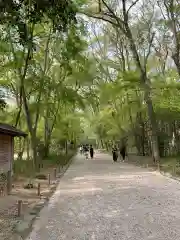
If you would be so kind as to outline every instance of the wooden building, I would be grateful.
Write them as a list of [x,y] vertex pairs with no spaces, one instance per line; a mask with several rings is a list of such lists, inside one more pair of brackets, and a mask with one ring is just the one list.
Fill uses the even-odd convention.
[[[7,176],[6,180],[7,192],[8,194],[11,190],[11,182],[12,170],[14,155],[14,137],[26,137],[27,135],[27,134],[21,131],[10,125],[2,123],[0,123],[0,176]],[[1,177],[0,182],[1,186],[0,187],[2,190],[2,179]]]

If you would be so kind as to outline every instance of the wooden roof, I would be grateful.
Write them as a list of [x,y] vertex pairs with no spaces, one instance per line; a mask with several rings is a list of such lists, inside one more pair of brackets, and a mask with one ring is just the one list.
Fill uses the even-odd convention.
[[2,123],[0,123],[0,133],[1,133],[15,137],[26,137],[27,135],[26,133],[20,130],[19,130],[12,126],[8,124]]

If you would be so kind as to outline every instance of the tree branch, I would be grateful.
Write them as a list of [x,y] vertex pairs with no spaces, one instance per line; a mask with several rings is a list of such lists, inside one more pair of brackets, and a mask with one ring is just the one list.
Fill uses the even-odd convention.
[[165,20],[167,20],[164,13],[163,12],[162,8],[160,4],[160,1],[157,1],[157,4],[159,8],[164,19]]
[[127,12],[128,15],[129,13],[129,12],[132,8],[133,7],[137,4],[135,3],[137,3],[141,0],[135,0],[128,9]]
[[127,26],[128,20],[128,14],[126,8],[126,0],[122,0],[122,4],[123,12],[124,22],[125,26]]
[[96,13],[96,15],[86,12],[79,12],[79,13],[87,16],[88,17],[101,20],[109,23],[117,27],[119,27],[119,25],[115,22],[109,19],[103,17],[103,15],[97,15]]
[[114,12],[110,6],[108,6],[108,4],[104,1],[106,0],[102,0],[103,3],[108,10],[110,14],[111,12],[111,17],[115,19],[117,21],[118,25],[120,25],[121,28],[123,28],[124,23]]
[[155,32],[153,32],[151,38],[149,40],[149,45],[148,52],[145,58],[144,65],[145,69],[146,67],[148,58],[151,52],[151,49],[153,41],[155,36]]

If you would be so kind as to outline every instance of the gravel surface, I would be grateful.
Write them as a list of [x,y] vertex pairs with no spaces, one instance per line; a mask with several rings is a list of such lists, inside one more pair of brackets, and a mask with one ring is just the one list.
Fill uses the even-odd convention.
[[112,163],[111,157],[105,154],[96,154],[95,160],[85,160],[82,156],[78,155],[75,161],[66,172],[59,185],[57,190],[50,201],[48,206],[43,209],[39,217],[35,223],[31,235],[26,239],[37,240],[91,240],[112,240],[147,240],[151,239],[156,240],[180,240],[180,183],[165,177],[155,172],[150,172],[145,169],[122,163]]
[[0,240],[9,240],[10,238],[13,234],[15,223],[16,225],[18,221],[17,216],[17,205],[15,202],[14,205],[9,206],[9,208],[3,209],[3,203],[2,206],[0,204]]

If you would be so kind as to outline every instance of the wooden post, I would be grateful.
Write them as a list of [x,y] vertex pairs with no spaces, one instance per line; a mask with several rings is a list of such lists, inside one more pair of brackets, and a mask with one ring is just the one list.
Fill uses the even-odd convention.
[[11,193],[12,187],[12,178],[10,169],[7,173],[7,194],[9,195]]
[[61,167],[62,166],[58,165],[58,170],[59,174],[61,171]]
[[51,182],[50,175],[51,174],[48,174],[48,184],[49,186]]
[[22,212],[22,200],[18,200],[18,217],[20,217]]
[[40,183],[38,183],[38,193],[37,193],[39,197],[40,195]]
[[56,173],[57,171],[55,167],[54,170],[54,178],[56,179],[57,174]]

